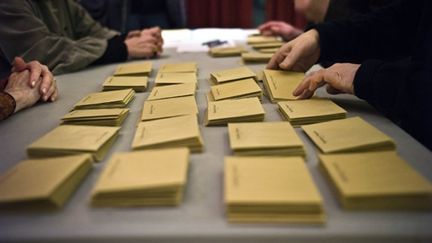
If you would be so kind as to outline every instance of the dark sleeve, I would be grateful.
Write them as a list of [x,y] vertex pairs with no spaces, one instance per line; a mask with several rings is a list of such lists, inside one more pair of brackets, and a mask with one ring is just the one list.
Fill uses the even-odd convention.
[[321,53],[319,61],[342,62],[360,63],[367,59],[373,59],[390,60],[403,57],[408,55],[413,45],[413,39],[416,31],[415,27],[419,20],[419,14],[423,6],[423,1],[411,1],[397,1],[393,4],[366,15],[357,15],[354,17],[346,20],[326,22],[322,24],[315,25],[314,28],[319,32]]
[[432,68],[427,63],[415,62],[410,58],[405,59],[393,62],[387,62],[379,60],[370,60],[363,62],[358,70],[354,79],[354,87],[355,95],[365,100],[398,124],[406,131],[422,143],[432,150],[432,117],[431,113],[432,109],[432,103],[430,97],[430,90],[432,90]]
[[126,61],[128,58],[128,52],[126,44],[124,42],[125,38],[125,34],[120,36],[115,36],[112,38],[108,40],[108,44],[106,49],[102,56],[93,63],[97,65],[109,63]]
[[7,118],[13,114],[15,110],[16,104],[15,99],[9,94],[5,92],[1,91],[0,92],[0,120],[3,120]]

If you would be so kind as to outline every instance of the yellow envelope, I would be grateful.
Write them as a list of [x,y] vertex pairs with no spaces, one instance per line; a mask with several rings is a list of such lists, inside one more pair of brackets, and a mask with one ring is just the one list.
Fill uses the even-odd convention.
[[151,150],[137,152],[115,153],[108,163],[97,183],[92,194],[92,205],[99,206],[137,206],[160,205],[177,205],[181,200],[183,188],[186,184],[189,161],[189,150],[186,148],[177,148],[175,149]]
[[305,77],[304,73],[296,72],[285,71],[275,70],[264,70],[264,77],[263,82],[267,93],[272,103],[276,103],[277,101],[290,100],[296,100],[296,97],[291,94],[295,89]]
[[255,98],[248,98],[232,100],[226,100],[210,102],[208,103],[208,107],[205,124],[207,125],[221,125],[226,124],[229,122],[233,122],[262,121],[264,118],[265,112],[258,98],[254,97]]
[[114,74],[114,76],[147,76],[151,73],[152,69],[152,63],[150,62],[141,62],[137,63],[123,64],[118,66]]
[[172,98],[167,99],[157,100],[153,100],[145,101],[142,113],[141,120],[144,121],[165,118],[186,115],[192,114],[194,115],[198,114],[198,108],[194,96],[186,96],[182,97]]
[[212,48],[209,50],[209,54],[213,57],[223,57],[236,56],[240,56],[241,54],[242,53],[247,51],[244,47],[238,46],[234,47],[216,47]]
[[178,84],[187,83],[192,83],[196,85],[197,85],[198,80],[197,79],[196,73],[192,72],[175,73],[169,72],[158,72],[158,73],[155,79],[155,84],[158,85]]
[[219,100],[233,98],[237,98],[247,96],[255,96],[260,98],[262,94],[262,90],[253,78],[247,78],[249,79],[244,79],[236,81],[213,86],[211,88],[212,97],[216,100]]
[[171,63],[162,65],[159,70],[159,73],[196,73],[198,69],[197,67],[197,63],[195,62],[186,62],[182,63]]
[[102,160],[115,140],[120,129],[119,127],[93,126],[71,125],[63,125],[58,127],[57,127],[40,138],[27,147],[27,152],[29,157],[48,157],[61,156],[82,153],[91,153],[97,161]]
[[183,84],[179,84],[163,86],[154,87],[150,93],[147,100],[155,100],[171,98],[187,96],[194,96],[196,89],[196,84],[192,83],[185,83]]
[[132,89],[137,92],[143,92],[146,90],[148,81],[148,77],[142,76],[144,77],[122,76],[115,76],[111,77],[108,77],[103,84],[103,90],[106,91],[112,90],[127,89]]
[[395,150],[395,145],[392,139],[388,136],[359,117],[355,117],[344,119],[331,121],[308,125],[300,126],[318,147],[323,153],[350,152],[362,151],[381,150]]
[[245,62],[268,62],[271,58],[273,55],[273,53],[252,52],[251,52],[245,52],[241,54],[242,60]]
[[137,129],[132,143],[132,147],[135,151],[137,149],[160,148],[187,147],[193,152],[198,152],[202,151],[203,144],[196,115],[188,115],[162,119],[152,121],[140,122]]
[[303,143],[289,122],[254,122],[252,123],[229,123],[228,126],[230,146],[235,153],[248,155],[266,155],[267,150],[271,152],[270,154],[277,155],[305,155]]
[[9,206],[13,205],[18,206],[29,207],[33,206],[38,207],[61,207],[73,193],[78,186],[92,167],[92,157],[88,154],[80,154],[80,155],[60,157],[47,159],[29,160],[22,161],[6,172],[0,178],[0,206]]
[[84,109],[105,108],[122,108],[127,106],[133,98],[134,98],[135,94],[134,90],[130,89],[125,89],[123,90],[108,91],[104,92],[92,93],[83,98],[76,104],[75,103],[74,109]]
[[256,75],[252,70],[245,66],[235,68],[218,71],[210,73],[210,78],[212,82],[216,84],[225,82],[238,80],[242,79],[251,78],[256,79]]
[[386,151],[384,152],[354,153],[350,154],[324,155],[320,155],[320,166],[328,177],[331,183],[335,188],[341,203],[345,208],[354,209],[432,209],[432,183],[416,171],[393,151]]

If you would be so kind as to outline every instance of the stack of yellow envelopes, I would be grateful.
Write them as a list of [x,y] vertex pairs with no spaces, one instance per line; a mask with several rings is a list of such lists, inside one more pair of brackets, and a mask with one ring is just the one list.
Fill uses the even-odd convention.
[[247,44],[253,45],[255,44],[272,43],[279,43],[280,41],[280,39],[278,37],[272,36],[252,35],[254,36],[248,36],[247,40]]
[[187,96],[194,96],[194,95],[196,91],[196,84],[192,83],[186,83],[182,84],[177,84],[173,85],[163,86],[154,87],[150,93],[147,100],[158,100],[163,99],[180,97]]
[[27,152],[30,157],[48,157],[61,156],[82,153],[91,153],[96,160],[102,160],[114,142],[118,135],[119,127],[95,126],[73,125],[61,125],[40,138],[27,147]]
[[330,100],[328,99],[323,99],[316,98],[312,99],[301,100],[291,101],[286,101],[278,102],[279,112],[295,127],[302,125],[310,124],[333,120],[345,118],[347,112],[342,108]]
[[74,109],[89,109],[112,108],[123,108],[127,106],[135,97],[135,93],[133,89],[126,89],[124,90],[108,91],[104,92],[92,93],[83,98],[76,104],[75,103]]
[[234,46],[236,47],[216,47],[212,48],[209,50],[209,54],[213,57],[225,57],[236,56],[240,56],[241,54],[242,53],[247,51],[244,47],[238,46]]
[[0,178],[0,206],[11,207],[24,207],[27,209],[58,207],[62,207],[79,185],[84,178],[92,168],[92,157],[88,153],[79,155],[60,157],[47,159],[31,160],[22,161],[6,172]]
[[308,125],[300,126],[318,147],[323,153],[350,152],[355,152],[379,150],[395,150],[395,145],[392,139],[388,136],[359,117],[355,117],[344,119],[331,121]]
[[151,121],[141,122],[139,123],[132,143],[132,147],[134,150],[141,149],[164,148],[183,147],[188,147],[193,152],[201,152],[203,149],[203,142],[199,128],[196,115],[189,115],[185,116],[182,116]]
[[245,62],[268,62],[271,58],[273,55],[273,53],[254,52],[245,52],[241,54],[242,60]]
[[94,109],[78,110],[74,110],[62,117],[62,124],[75,125],[86,125],[109,126],[120,126],[123,122],[129,113],[129,109],[125,108],[115,108],[111,109]]
[[264,120],[265,112],[258,98],[254,97],[253,98],[249,98],[230,100],[225,100],[210,102],[208,104],[208,108],[207,113],[205,119],[205,123],[207,126],[212,125],[224,125],[231,122],[245,122],[262,121]]
[[235,222],[252,223],[256,222],[263,223],[308,223],[319,224],[325,222],[325,216],[323,208],[323,201],[311,177],[303,159],[300,157],[227,157],[225,160],[225,203],[227,207],[227,217],[230,222]]
[[137,63],[123,64],[118,66],[114,74],[114,76],[149,76],[152,70],[152,63],[150,62],[141,62]]
[[181,203],[185,186],[186,187],[189,162],[189,151],[185,148],[179,148],[175,149],[152,150],[136,152],[120,153],[114,154],[104,170],[96,186],[93,191],[91,204],[95,206],[162,206],[177,205]]
[[251,78],[247,78],[233,82],[225,83],[217,85],[212,86],[209,94],[208,95],[210,101],[215,101],[227,99],[257,97],[261,99],[262,95],[262,91],[260,87],[255,80]]
[[258,52],[265,53],[272,53],[272,54],[276,53],[279,49],[280,48],[261,48],[263,49],[258,49]]
[[237,81],[238,80],[250,78],[256,79],[258,77],[257,76],[252,70],[245,66],[235,68],[218,71],[210,73],[210,81],[214,84],[219,84],[225,82]]
[[351,154],[325,155],[320,155],[320,165],[324,172],[335,189],[339,200],[343,207],[347,209],[358,209],[363,210],[372,209],[383,210],[412,209],[416,210],[427,209],[432,209],[432,183],[416,171],[393,151],[387,151],[385,152],[355,153]]
[[114,76],[112,77],[108,77],[103,84],[103,91],[119,90],[124,89],[132,89],[136,92],[143,92],[146,90],[148,81],[148,77],[142,76],[144,77],[136,77],[118,76]]
[[198,114],[198,108],[194,96],[186,96],[182,97],[172,98],[167,99],[157,100],[151,100],[145,101],[142,113],[141,120],[144,121],[166,118],[178,116],[194,114],[194,115]]
[[250,45],[253,46],[251,47],[257,50],[272,48],[280,48],[284,43],[285,45],[285,43],[281,41],[279,42],[275,42],[259,43]]
[[160,85],[171,85],[176,84],[191,83],[197,86],[198,82],[196,73],[194,72],[181,72],[177,73],[167,72],[158,72],[158,73],[155,79],[155,85],[159,86]]
[[196,62],[184,62],[182,63],[170,63],[162,65],[159,70],[159,73],[197,73],[198,69],[197,64]]
[[231,148],[235,155],[273,155],[278,156],[282,155],[297,156],[304,156],[305,152],[303,143],[289,122],[258,122],[254,123],[232,123],[228,124],[229,138]]
[[289,100],[296,100],[296,97],[292,95],[294,90],[300,83],[305,77],[304,73],[299,72],[295,72],[275,70],[264,70],[263,83],[268,96],[273,104],[278,101]]

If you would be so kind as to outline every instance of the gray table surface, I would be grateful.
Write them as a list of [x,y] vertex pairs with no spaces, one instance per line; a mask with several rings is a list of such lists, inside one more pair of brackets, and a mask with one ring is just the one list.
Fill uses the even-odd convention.
[[[432,212],[377,212],[371,211],[355,212],[343,210],[338,203],[329,185],[317,167],[317,149],[300,129],[295,129],[304,142],[307,150],[307,165],[324,199],[324,205],[327,216],[327,223],[321,226],[299,225],[231,224],[226,221],[223,197],[223,164],[224,156],[231,155],[226,127],[203,127],[202,122],[206,104],[205,94],[209,89],[208,78],[210,72],[240,66],[240,58],[212,58],[203,53],[177,53],[172,49],[168,49],[160,59],[151,60],[155,71],[151,74],[148,91],[151,90],[156,72],[162,64],[186,61],[197,61],[199,68],[199,87],[196,97],[200,112],[199,116],[202,135],[205,143],[205,152],[191,155],[189,178],[182,205],[175,207],[112,208],[93,208],[89,206],[90,193],[112,153],[122,151],[130,151],[136,124],[140,116],[143,103],[150,92],[138,93],[130,106],[131,112],[122,127],[119,138],[104,160],[95,164],[94,168],[62,210],[51,212],[0,212],[0,242],[9,241],[24,241],[54,242],[78,240],[97,242],[246,242],[379,242],[432,242]],[[0,145],[1,153],[0,172],[4,172],[18,162],[26,158],[25,148],[32,142],[57,126],[61,118],[77,101],[88,93],[100,91],[105,78],[112,74],[117,64],[92,67],[85,70],[57,77],[61,97],[56,103],[44,104],[19,112],[9,119],[0,123]],[[393,138],[397,145],[397,152],[423,175],[432,180],[432,153],[394,124],[376,111],[365,102],[348,95],[333,96],[334,101],[349,111],[348,116],[360,116]],[[277,111],[277,106],[264,99],[263,103],[266,113],[265,121],[277,121],[282,120]],[[248,65],[255,71],[263,70],[264,64]],[[324,89],[318,91],[319,95],[326,96]]]

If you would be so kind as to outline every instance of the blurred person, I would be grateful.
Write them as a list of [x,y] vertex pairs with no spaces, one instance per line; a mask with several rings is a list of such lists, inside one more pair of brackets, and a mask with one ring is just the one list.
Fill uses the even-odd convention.
[[36,60],[46,64],[54,74],[60,74],[80,70],[92,64],[100,64],[125,61],[134,58],[150,58],[161,54],[163,41],[158,27],[136,31],[121,35],[117,32],[103,27],[91,18],[89,14],[77,3],[73,0],[30,0],[26,1],[2,0],[0,4],[0,50],[1,79],[8,70],[14,56],[20,56],[27,60]]
[[[350,18],[357,14],[364,14],[375,10],[394,2],[396,0],[294,0],[295,11],[304,15],[308,22],[315,24],[324,22]],[[304,32],[304,30],[282,21],[269,21],[257,27],[261,34],[269,36],[280,36],[287,41],[292,40]]]
[[432,2],[424,0],[414,1],[404,0],[371,13],[340,21],[328,22],[316,25],[312,29],[281,47],[268,63],[267,68],[300,71],[305,71],[318,62],[326,61],[336,63],[329,68],[320,70],[306,77],[292,93],[302,99],[312,97],[316,89],[322,86],[326,86],[329,93],[334,94],[342,93],[353,94],[369,103],[430,149],[432,149],[432,103],[430,99],[430,93],[432,89]]

